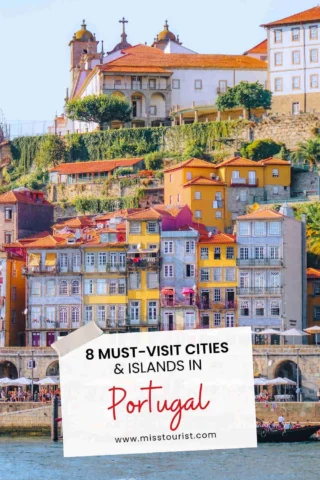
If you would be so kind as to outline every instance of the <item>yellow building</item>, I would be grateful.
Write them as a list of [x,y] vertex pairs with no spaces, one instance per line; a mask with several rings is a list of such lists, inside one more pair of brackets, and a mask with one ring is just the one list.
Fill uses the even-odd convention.
[[161,218],[161,214],[151,208],[133,213],[127,216],[126,220],[127,226],[127,242],[128,246],[127,255],[128,287],[128,319],[131,331],[153,331],[159,329],[160,313],[160,293],[159,289],[160,277],[160,258],[159,254],[160,248]]
[[[307,327],[310,328],[316,326],[320,327],[320,270],[312,268],[308,268],[307,271]],[[309,343],[315,343],[316,339],[314,334],[313,336],[308,337]],[[318,334],[318,343],[320,343],[320,334]]]
[[246,205],[271,200],[275,202],[284,201],[290,197],[291,170],[290,162],[278,159],[271,158],[257,162],[252,160],[239,157],[234,157],[216,165],[199,159],[193,158],[164,170],[165,204],[188,204],[192,211],[194,221],[201,222],[217,231],[224,231],[231,227],[237,216],[246,213]]
[[9,346],[25,346],[25,318],[24,311],[26,307],[26,302],[25,279],[22,274],[22,270],[25,264],[25,260],[20,256],[9,251],[7,252],[1,251],[0,254],[0,340],[0,347]]
[[237,326],[236,294],[237,280],[237,272],[236,263],[237,251],[236,240],[234,236],[222,233],[215,235],[208,234],[206,235],[201,234],[197,247],[197,257],[198,273],[197,282],[198,302],[201,328],[230,327]]

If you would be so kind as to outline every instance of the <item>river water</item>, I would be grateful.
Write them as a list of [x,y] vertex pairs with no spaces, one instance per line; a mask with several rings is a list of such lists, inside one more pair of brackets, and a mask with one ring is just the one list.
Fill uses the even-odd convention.
[[311,480],[320,478],[320,442],[313,442],[276,445],[278,444],[259,445],[257,449],[229,450],[160,454],[112,456],[108,457],[63,458],[62,443],[56,444],[46,439],[14,439],[0,438],[0,480],[7,480],[188,480],[292,480],[296,479]]

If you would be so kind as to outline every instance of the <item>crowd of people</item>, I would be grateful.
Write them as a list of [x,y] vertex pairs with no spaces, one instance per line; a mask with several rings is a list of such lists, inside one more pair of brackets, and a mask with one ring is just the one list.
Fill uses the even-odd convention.
[[51,401],[54,396],[60,396],[60,389],[52,387],[48,388],[40,388],[39,390],[35,390],[32,399],[32,394],[31,389],[23,390],[22,387],[7,387],[1,389],[0,395],[0,399],[5,402],[32,402],[30,401],[46,403]]
[[257,429],[262,429],[266,431],[281,431],[293,429],[297,429],[302,427],[298,420],[296,423],[289,422],[285,422],[285,418],[281,414],[278,419],[277,425],[274,421],[268,422],[261,421],[257,422]]

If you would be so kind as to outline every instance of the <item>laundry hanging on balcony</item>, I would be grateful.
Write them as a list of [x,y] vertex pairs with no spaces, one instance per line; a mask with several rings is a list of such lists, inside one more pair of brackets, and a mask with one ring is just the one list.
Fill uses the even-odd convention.
[[29,258],[28,266],[32,266],[32,267],[41,265],[40,264],[40,254],[31,254],[30,253]]

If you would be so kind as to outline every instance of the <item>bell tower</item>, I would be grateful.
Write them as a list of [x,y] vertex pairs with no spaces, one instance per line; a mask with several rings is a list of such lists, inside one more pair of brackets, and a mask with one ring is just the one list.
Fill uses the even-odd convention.
[[73,35],[72,39],[69,43],[70,51],[70,61],[71,83],[71,91],[79,73],[81,56],[88,53],[93,54],[97,53],[97,46],[99,42],[96,39],[95,34],[93,34],[88,30],[87,30],[85,21],[84,19],[80,29]]

